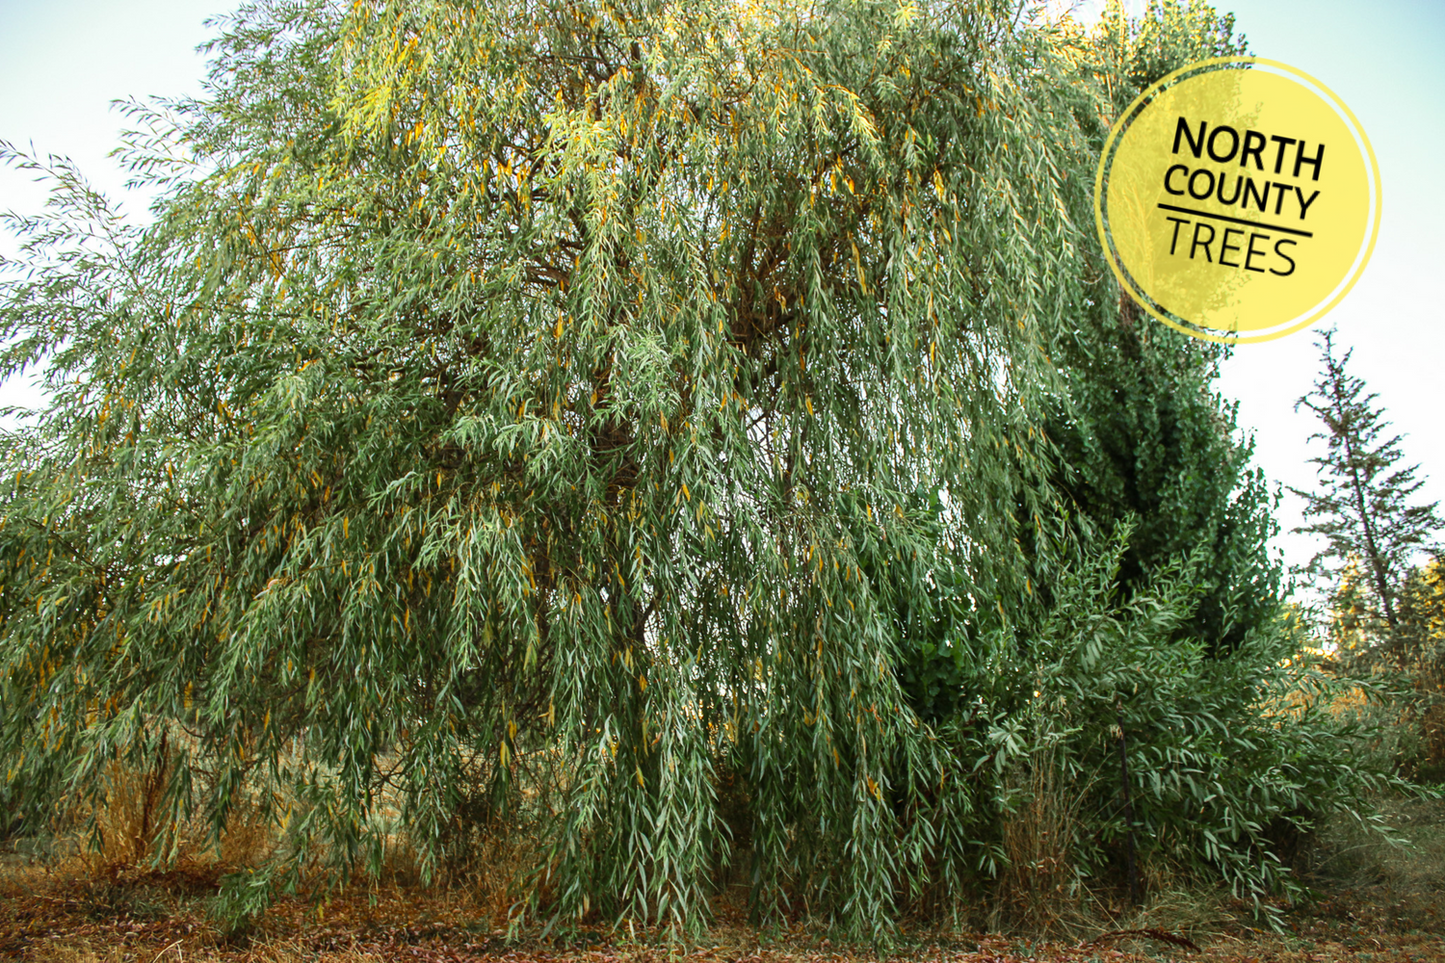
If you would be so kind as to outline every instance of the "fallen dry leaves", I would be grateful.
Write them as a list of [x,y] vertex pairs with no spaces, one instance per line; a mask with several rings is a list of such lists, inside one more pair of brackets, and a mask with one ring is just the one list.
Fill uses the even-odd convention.
[[[397,887],[359,887],[325,899],[281,899],[254,932],[228,942],[205,913],[215,881],[172,873],[95,882],[34,867],[9,871],[0,883],[0,959],[46,963],[412,963],[857,963],[879,959],[866,948],[838,946],[803,926],[765,940],[743,923],[736,908],[723,908],[719,923],[700,946],[680,947],[643,935],[584,933],[566,942],[531,939],[509,942],[497,923],[456,891]],[[1285,917],[1293,932],[1275,935],[1235,925],[1186,935],[1151,929],[1100,932],[1084,940],[1038,943],[997,935],[964,935],[945,940],[914,937],[886,959],[935,963],[1144,963],[1178,959],[1202,963],[1445,963],[1445,942],[1430,918],[1391,916],[1399,908],[1370,902],[1369,894],[1341,894]]]

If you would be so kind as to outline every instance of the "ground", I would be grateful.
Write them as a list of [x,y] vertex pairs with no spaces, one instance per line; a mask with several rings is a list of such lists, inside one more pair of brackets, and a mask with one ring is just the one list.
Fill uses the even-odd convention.
[[[216,869],[98,873],[79,858],[29,853],[12,849],[0,867],[0,959],[46,963],[302,963],[343,963],[496,961],[500,963],[851,963],[879,958],[871,949],[837,945],[808,924],[764,937],[746,924],[737,901],[720,903],[718,923],[703,941],[683,947],[647,933],[585,933],[568,941],[546,941],[527,934],[509,941],[494,907],[482,905],[462,886],[424,888],[399,882],[355,886],[328,898],[282,899],[252,931],[227,939],[207,912],[219,878]],[[1387,846],[1351,827],[1336,827],[1300,859],[1300,875],[1316,888],[1313,898],[1280,907],[1280,931],[1259,927],[1241,903],[1199,894],[1169,894],[1130,919],[1073,924],[1067,938],[1032,940],[1024,935],[954,933],[945,938],[908,931],[886,958],[954,963],[1124,963],[1184,960],[1207,963],[1445,963],[1445,804],[1415,801],[1389,807],[1390,822],[1410,844],[1405,849]]]

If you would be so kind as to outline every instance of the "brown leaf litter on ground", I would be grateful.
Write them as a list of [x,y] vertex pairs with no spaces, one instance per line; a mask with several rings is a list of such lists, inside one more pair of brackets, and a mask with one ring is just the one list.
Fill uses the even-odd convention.
[[[0,959],[49,963],[417,963],[856,963],[879,958],[870,949],[837,945],[804,924],[766,939],[744,923],[740,907],[725,906],[715,927],[701,944],[682,948],[650,934],[587,932],[548,942],[531,936],[510,942],[492,912],[471,902],[459,889],[359,885],[329,898],[281,898],[253,931],[227,939],[207,912],[217,881],[212,873],[179,871],[87,879],[42,865],[8,869],[0,880]],[[1035,942],[998,935],[968,934],[939,938],[911,935],[885,959],[945,963],[1137,963],[1177,960],[1204,963],[1445,963],[1445,947],[1434,905],[1406,905],[1389,893],[1364,889],[1338,894],[1284,913],[1286,933],[1268,933],[1230,920],[1216,927],[1198,926],[1185,933],[1154,927],[1101,930],[1084,939]]]

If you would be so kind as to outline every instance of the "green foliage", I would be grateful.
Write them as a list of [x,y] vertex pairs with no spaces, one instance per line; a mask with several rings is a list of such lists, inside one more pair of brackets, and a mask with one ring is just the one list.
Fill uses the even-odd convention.
[[[1274,624],[1249,633],[1227,659],[1212,657],[1203,640],[1179,640],[1200,593],[1194,563],[1164,574],[1122,607],[1108,592],[1123,553],[1118,545],[1111,568],[1086,566],[1041,636],[1051,644],[1040,655],[1035,683],[1049,732],[1065,732],[1059,755],[1065,785],[1082,794],[1078,837],[1071,847],[1082,873],[1099,873],[1129,845],[1164,873],[1182,871],[1195,878],[1221,877],[1237,895],[1254,898],[1293,885],[1279,856],[1279,832],[1308,829],[1315,818],[1336,810],[1360,811],[1365,794],[1392,785],[1390,778],[1353,764],[1340,753],[1362,734],[1330,718],[1319,690],[1334,683],[1300,662],[1305,638],[1298,625]],[[1123,804],[1121,745],[1127,760],[1129,807]]]
[[1382,643],[1393,648],[1390,638],[1402,629],[1395,599],[1417,553],[1438,549],[1437,534],[1445,525],[1436,512],[1436,504],[1408,504],[1425,481],[1415,477],[1419,467],[1394,468],[1403,455],[1400,436],[1384,437],[1389,425],[1363,381],[1345,371],[1353,351],[1336,358],[1332,329],[1318,336],[1322,371],[1313,389],[1295,404],[1313,411],[1325,426],[1310,439],[1325,441],[1327,452],[1310,460],[1318,466],[1319,484],[1315,490],[1290,489],[1306,501],[1304,516],[1308,523],[1294,531],[1323,536],[1325,544],[1305,570],[1323,584],[1342,585],[1346,569],[1358,559],[1365,616],[1382,624]]
[[[1212,387],[1224,349],[1154,324],[1120,294],[1099,252],[1092,276],[1097,279],[1073,308],[1077,337],[1061,341],[1055,353],[1066,389],[1049,412],[1045,431],[1058,448],[1055,481],[1085,529],[1105,537],[1132,516],[1134,536],[1121,562],[1120,583],[1125,599],[1158,573],[1188,557],[1196,558],[1196,574],[1206,588],[1186,629],[1216,653],[1231,650],[1252,630],[1264,628],[1274,617],[1280,597],[1280,567],[1267,556],[1267,543],[1276,528],[1263,475],[1248,469],[1253,444],[1237,442],[1235,411]],[[1118,3],[1110,3],[1092,38],[1096,71],[1110,94],[1110,120],[1151,84],[1180,67],[1207,58],[1247,53],[1245,41],[1233,34],[1233,15],[1219,14],[1205,2],[1152,1],[1138,20],[1129,20]],[[1108,123],[1101,124],[1095,147],[1101,150]],[[1092,215],[1091,196],[1079,216]]]
[[1317,465],[1319,484],[1314,490],[1292,489],[1306,501],[1304,526],[1295,530],[1323,537],[1325,543],[1306,570],[1329,594],[1329,635],[1344,673],[1384,682],[1385,694],[1361,710],[1385,728],[1376,753],[1390,766],[1421,780],[1438,779],[1445,766],[1445,675],[1441,644],[1445,614],[1438,557],[1426,566],[1413,564],[1422,552],[1438,551],[1442,522],[1434,504],[1410,504],[1425,481],[1417,476],[1420,466],[1396,467],[1403,456],[1398,435],[1388,436],[1389,424],[1365,382],[1346,371],[1352,351],[1338,357],[1330,329],[1317,338],[1323,367],[1314,389],[1296,403],[1316,414],[1324,426],[1310,440],[1326,442],[1326,453],[1311,460]]
[[1235,22],[1233,13],[1221,13],[1205,0],[1151,0],[1138,20],[1129,18],[1120,0],[1109,0],[1100,21],[1096,41],[1107,67],[1102,71],[1114,112],[1122,111],[1145,89],[1168,74],[1193,62],[1221,56],[1249,55],[1245,36],[1233,34]]
[[1415,737],[1414,751],[1405,768],[1411,777],[1422,783],[1445,784],[1445,560],[1438,556],[1429,563],[1411,570],[1398,594],[1400,627],[1398,638],[1399,656],[1407,666],[1415,693],[1409,711]]
[[1438,783],[1445,768],[1445,594],[1441,560],[1437,558],[1410,571],[1395,591],[1397,625],[1392,631],[1382,617],[1361,564],[1355,559],[1346,567],[1330,598],[1328,637],[1333,645],[1339,674],[1373,683],[1375,691],[1368,702],[1350,705],[1348,710],[1373,722],[1382,732],[1371,749],[1379,764],[1402,773],[1421,783]]
[[[975,635],[967,621],[950,621],[960,602],[948,598],[933,611],[940,641],[922,666],[908,669],[914,703],[934,712],[937,730],[959,756],[972,761],[973,830],[989,845],[995,869],[1021,852],[1046,852],[1062,866],[1014,865],[1011,873],[1053,873],[1071,892],[1086,881],[1107,886],[1121,881],[1130,856],[1158,876],[1221,882],[1265,911],[1264,895],[1298,889],[1281,857],[1293,838],[1333,812],[1368,821],[1368,795],[1404,785],[1360,753],[1378,733],[1361,719],[1335,715],[1331,706],[1356,694],[1356,684],[1326,673],[1307,649],[1310,639],[1299,622],[1278,618],[1252,628],[1224,658],[1188,631],[1198,603],[1211,589],[1199,576],[1208,550],[1161,570],[1123,597],[1119,570],[1135,538],[1126,524],[1118,529],[1104,552],[1083,551],[1064,567],[1045,615],[1026,630]],[[1063,814],[1052,826],[1030,824],[1031,813]],[[1024,846],[1019,835],[1053,833]]]
[[1131,311],[1114,323],[1104,322],[1066,373],[1067,403],[1048,421],[1048,432],[1059,448],[1058,484],[1086,523],[1104,534],[1132,516],[1135,531],[1120,564],[1119,581],[1125,598],[1183,558],[1193,558],[1201,592],[1182,634],[1204,641],[1211,654],[1228,653],[1253,631],[1267,631],[1280,606],[1282,573],[1279,563],[1268,556],[1268,540],[1278,530],[1271,513],[1274,506],[1261,471],[1248,469],[1253,443],[1236,441],[1235,409],[1211,388],[1219,360],[1214,347],[1155,325],[1141,331]]
[[[527,912],[550,923],[635,920],[693,929],[705,923],[712,876],[744,840],[754,911],[765,922],[800,904],[856,934],[883,939],[903,909],[933,900],[956,913],[974,881],[1001,868],[1022,771],[1041,747],[1080,785],[1079,871],[1103,872],[1129,830],[1144,854],[1207,869],[1256,894],[1278,881],[1263,834],[1301,806],[1348,807],[1374,778],[1339,763],[1312,716],[1273,716],[1291,635],[1251,622],[1228,660],[1211,661],[1191,625],[1203,596],[1234,591],[1229,508],[1188,474],[1229,431],[1206,432],[1205,400],[1176,419],[1198,435],[1165,498],[1210,497],[1202,546],[1167,539],[1121,594],[1124,542],[1081,541],[1050,480],[1059,462],[1041,427],[1073,388],[1059,370],[1089,310],[1109,303],[1086,214],[1092,153],[1108,111],[1098,47],[1005,5],[842,0],[819,4],[661,3],[277,3],[252,4],[222,26],[205,99],[143,109],[126,155],[139,176],[167,187],[147,228],[124,225],[70,168],[2,152],[54,179],[48,213],[10,222],[26,245],[0,293],[3,374],[43,367],[51,404],[4,444],[0,488],[0,759],[37,814],[99,799],[107,766],[170,759],[163,801],[172,822],[204,817],[217,835],[236,812],[259,813],[282,836],[272,863],[230,875],[218,911],[246,919],[313,867],[376,872],[399,820],[432,875],[479,827],[522,827],[537,840]],[[1122,824],[1109,772],[1121,718],[1136,817]],[[1098,511],[1101,531],[1136,506],[1118,499]],[[1140,395],[1139,432],[1167,420]],[[1107,457],[1082,477],[1108,490]],[[155,858],[174,856],[175,834],[160,833]],[[1246,495],[1239,526],[1261,518]]]
[[149,228],[126,227],[65,167],[48,214],[11,223],[27,245],[0,306],[6,373],[43,365],[52,403],[4,446],[0,548],[0,746],[9,779],[45,808],[100,792],[102,766],[171,745],[170,812],[203,814],[218,831],[238,805],[257,806],[285,836],[275,864],[227,891],[244,913],[318,861],[349,871],[380,866],[386,813],[400,812],[431,872],[475,786],[497,820],[532,806],[524,786],[549,786],[532,910],[556,922],[593,915],[700,926],[711,872],[727,848],[714,790],[724,760],[739,760],[749,786],[753,899],[766,919],[793,893],[857,933],[884,934],[906,894],[975,866],[965,794],[937,792],[968,772],[907,706],[895,677],[891,614],[920,585],[863,573],[874,547],[926,557],[930,538],[903,507],[919,484],[949,493],[965,589],[977,599],[1022,595],[1027,572],[1012,532],[1046,510],[1041,442],[1027,419],[1051,373],[1043,353],[1074,299],[1083,234],[1068,215],[1091,160],[1070,116],[1090,111],[1067,40],[991,5],[855,3],[755,6],[727,3],[663,4],[254,4],[222,26],[206,98],[146,112],[127,155],[140,176],[169,185]]
[[[1341,746],[1366,746],[1364,726],[1335,720],[1323,708],[1351,685],[1300,667],[1306,640],[1282,609],[1280,564],[1268,556],[1274,504],[1261,473],[1247,469],[1252,446],[1236,440],[1235,410],[1212,389],[1222,351],[1146,322],[1118,293],[1102,263],[1095,263],[1072,311],[1076,335],[1054,343],[1061,387],[1043,416],[1055,486],[1070,512],[1053,516],[1063,531],[1047,537],[1024,524],[1018,536],[1031,565],[1024,595],[997,601],[997,614],[956,575],[944,507],[932,506],[941,531],[923,590],[894,621],[903,654],[899,673],[919,715],[960,741],[954,750],[993,778],[975,778],[979,833],[1015,862],[1013,876],[1063,862],[1063,881],[1119,880],[1130,852],[1159,872],[1223,879],[1239,894],[1254,896],[1293,885],[1280,860],[1281,842],[1336,808],[1367,813],[1366,793],[1391,783],[1378,765],[1341,762]],[[1114,6],[1092,41],[1094,70],[1119,110],[1150,82],[1196,59],[1245,52],[1231,21],[1202,4],[1155,4],[1135,23]],[[1029,846],[1018,834],[1044,833],[1039,814],[1052,814],[1054,840]],[[1099,141],[1109,125],[1080,125]],[[1069,797],[1040,800],[1064,785]]]

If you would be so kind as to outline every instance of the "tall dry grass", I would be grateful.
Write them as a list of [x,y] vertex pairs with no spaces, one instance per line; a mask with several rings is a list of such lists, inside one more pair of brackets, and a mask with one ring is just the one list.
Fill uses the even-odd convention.
[[65,843],[60,849],[74,852],[83,874],[93,879],[114,880],[170,871],[217,878],[223,873],[262,863],[278,844],[277,828],[264,817],[253,799],[242,796],[233,807],[224,830],[217,837],[198,813],[189,818],[174,818],[166,794],[178,760],[164,739],[158,752],[142,765],[118,755],[102,770],[100,791],[91,802],[64,813],[55,826],[57,838]]
[[1072,858],[1072,845],[1079,828],[1079,804],[1085,794],[1081,786],[1063,780],[1055,747],[1048,743],[1030,759],[1028,768],[1016,787],[1024,801],[1002,823],[1001,845],[1008,862],[998,879],[989,928],[1021,929],[1046,935],[1072,930],[1081,918],[1081,890]]

